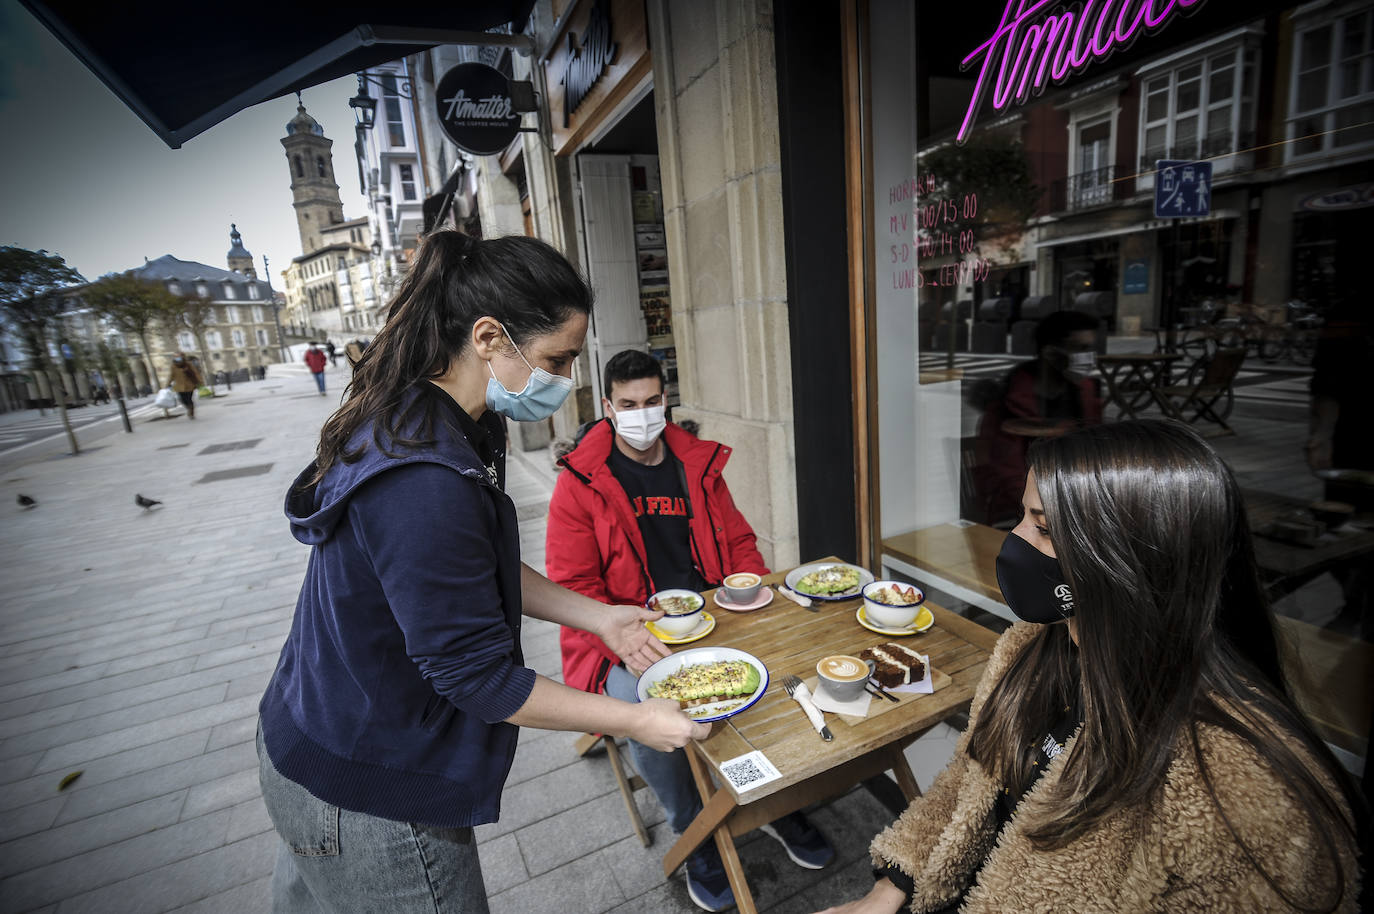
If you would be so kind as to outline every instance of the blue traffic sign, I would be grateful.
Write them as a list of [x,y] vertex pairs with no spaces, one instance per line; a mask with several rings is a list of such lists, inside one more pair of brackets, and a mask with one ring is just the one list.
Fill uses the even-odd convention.
[[1156,160],[1154,214],[1158,218],[1201,217],[1210,215],[1212,184],[1212,163],[1170,160]]

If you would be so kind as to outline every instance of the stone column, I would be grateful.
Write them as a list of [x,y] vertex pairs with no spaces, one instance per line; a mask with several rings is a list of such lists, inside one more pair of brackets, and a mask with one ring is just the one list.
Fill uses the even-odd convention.
[[674,418],[699,421],[703,437],[720,441],[734,449],[725,476],[736,502],[757,533],[761,551],[772,568],[795,564],[799,559],[791,381],[774,46],[771,0],[647,0],[667,241],[672,282],[672,309],[682,404]]

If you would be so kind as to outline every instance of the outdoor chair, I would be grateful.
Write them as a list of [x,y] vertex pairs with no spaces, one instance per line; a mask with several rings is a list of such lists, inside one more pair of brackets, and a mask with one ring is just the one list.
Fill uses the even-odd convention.
[[643,846],[648,848],[651,844],[651,839],[634,799],[634,792],[647,787],[646,782],[637,774],[627,777],[627,771],[614,737],[601,734],[584,734],[577,739],[574,748],[579,757],[585,757],[594,751],[598,745],[604,747],[632,825]]
[[1245,348],[1219,349],[1210,356],[1198,360],[1187,373],[1184,383],[1164,386],[1160,390],[1175,414],[1191,424],[1204,419],[1219,426],[1221,434],[1234,434],[1234,430],[1224,421],[1231,411],[1234,399],[1234,381],[1246,355]]

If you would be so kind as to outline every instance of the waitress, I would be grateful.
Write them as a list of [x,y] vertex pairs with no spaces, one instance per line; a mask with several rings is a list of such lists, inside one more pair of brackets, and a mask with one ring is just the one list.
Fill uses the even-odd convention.
[[472,828],[498,819],[500,794],[515,754],[518,726],[624,735],[665,752],[710,732],[662,699],[633,704],[563,686],[524,667],[519,637],[522,614],[596,633],[636,672],[668,652],[643,626],[660,615],[635,606],[608,607],[554,584],[520,561],[516,508],[504,492],[504,418],[535,422],[551,416],[572,389],[571,367],[583,344],[593,297],[589,288],[559,252],[539,241],[521,236],[479,241],[449,230],[428,236],[391,306],[387,322],[356,365],[344,404],[324,425],[314,461],[292,484],[285,507],[295,538],[313,547],[290,633],[260,706],[258,747],[264,800],[281,841],[273,879],[274,911],[486,912],[487,905]]

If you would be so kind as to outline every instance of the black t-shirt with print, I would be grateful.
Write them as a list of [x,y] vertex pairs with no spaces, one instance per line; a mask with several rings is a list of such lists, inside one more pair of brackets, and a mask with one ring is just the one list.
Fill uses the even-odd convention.
[[665,445],[665,458],[656,466],[647,466],[630,459],[613,445],[608,462],[609,468],[626,493],[636,517],[646,551],[650,574],[657,590],[681,588],[697,591],[703,590],[709,585],[701,576],[693,560],[690,529],[691,508],[686,493],[679,463]]

